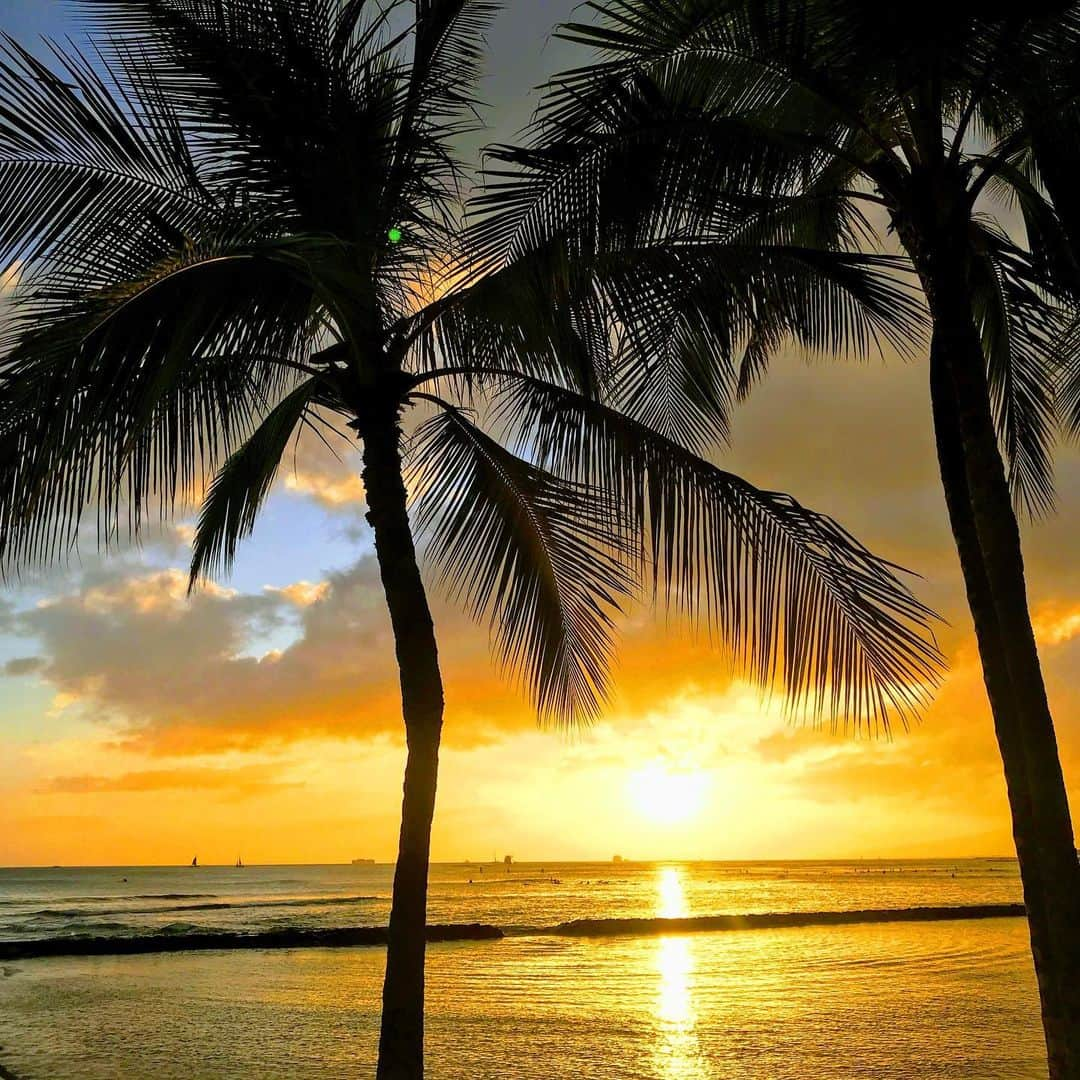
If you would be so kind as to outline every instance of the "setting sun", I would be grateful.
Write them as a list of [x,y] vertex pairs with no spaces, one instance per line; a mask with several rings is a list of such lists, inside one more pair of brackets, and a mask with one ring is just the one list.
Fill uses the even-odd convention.
[[700,772],[683,772],[671,770],[665,766],[654,762],[632,773],[628,779],[627,788],[630,799],[639,813],[650,821],[659,824],[673,824],[685,822],[699,814],[703,807],[708,786],[707,776]]

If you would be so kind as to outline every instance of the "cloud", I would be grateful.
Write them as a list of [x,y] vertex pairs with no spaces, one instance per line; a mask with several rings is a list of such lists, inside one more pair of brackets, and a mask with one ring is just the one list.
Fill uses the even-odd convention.
[[33,656],[16,658],[7,661],[3,666],[2,671],[4,675],[19,676],[31,674],[41,671],[48,662],[42,657]]
[[823,741],[821,730],[810,727],[787,728],[778,731],[774,731],[757,740],[754,747],[755,754],[765,764],[782,766],[806,756],[820,751]]
[[[58,606],[70,611],[73,606],[90,615],[108,616],[130,612],[139,615],[152,615],[156,613],[172,616],[178,615],[184,611],[188,593],[189,580],[185,573],[173,567],[162,571],[140,574],[130,577],[108,575],[103,583],[84,588],[74,600],[71,596],[44,600],[38,606],[40,610]],[[235,591],[206,580],[198,586],[202,599],[230,599],[236,596]]]
[[298,607],[303,608],[325,599],[330,590],[330,584],[327,580],[315,583],[304,581],[299,581],[283,587],[265,586],[263,591],[272,595],[279,595]]
[[[374,556],[366,556],[351,568],[317,583],[303,581],[250,596],[210,584],[188,598],[183,571],[122,568],[97,574],[82,590],[51,598],[19,616],[19,630],[41,642],[41,659],[35,670],[53,687],[60,708],[73,709],[109,727],[119,746],[148,753],[188,755],[324,736],[360,740],[401,733],[399,680],[391,631]],[[489,738],[492,730],[532,725],[531,711],[490,667],[486,636],[454,609],[436,607],[450,704],[448,738],[462,742]],[[266,634],[293,636],[289,643],[253,657],[251,643]]]
[[21,261],[15,259],[0,275],[0,296],[9,295],[15,292],[21,282],[23,270],[23,265]]
[[287,472],[284,477],[284,487],[289,492],[310,496],[325,507],[336,510],[348,507],[362,506],[364,499],[364,487],[359,475],[340,475],[336,469],[314,470],[302,470],[298,468]]
[[[125,567],[95,572],[81,590],[53,598],[19,617],[20,630],[40,641],[39,655],[28,666],[54,690],[54,712],[76,712],[106,726],[117,746],[147,754],[189,756],[235,749],[247,750],[323,737],[353,741],[401,737],[399,682],[394,645],[375,559],[368,554],[353,566],[315,582],[303,580],[248,595],[210,584],[189,598],[183,571]],[[614,698],[607,715],[630,725],[681,695],[704,702],[732,688],[732,672],[722,653],[678,626],[663,627],[648,610],[628,618],[616,657]],[[453,746],[474,746],[504,739],[536,726],[531,706],[491,661],[486,631],[433,593],[432,599],[447,697],[446,741]],[[921,730],[970,731],[973,722],[992,733],[970,630],[955,652],[953,671]],[[762,737],[752,718],[770,713],[754,690],[741,686],[742,710],[757,760],[800,769],[800,782],[815,787],[810,767],[820,760],[821,735],[808,729],[785,728]],[[1059,638],[1074,609],[1061,605],[1039,608]],[[966,750],[951,740],[935,747],[944,757],[960,760]],[[991,736],[983,762],[999,771]],[[258,651],[254,645],[269,632],[274,647]],[[698,732],[702,740],[712,719],[703,713]]]
[[364,486],[360,474],[362,464],[357,444],[343,435],[320,425],[318,431],[303,429],[282,464],[279,482],[285,491],[310,497],[327,509],[334,511],[362,511],[365,506]]
[[1037,641],[1040,645],[1053,646],[1064,644],[1080,637],[1080,604],[1067,604],[1059,602],[1045,604],[1039,607],[1032,620]]
[[247,765],[230,768],[200,766],[196,767],[140,770],[110,776],[74,775],[50,778],[38,787],[40,794],[86,795],[97,793],[142,793],[175,790],[222,793],[232,797],[247,797],[285,788],[302,786],[302,782],[281,779],[275,766]]
[[[394,644],[375,558],[368,554],[353,566],[317,582],[301,581],[249,595],[210,584],[188,597],[184,572],[126,566],[94,571],[82,589],[53,597],[18,617],[19,630],[41,644],[35,671],[54,692],[54,713],[86,717],[107,728],[117,747],[154,755],[196,755],[234,749],[246,750],[320,737],[354,740],[401,739],[400,691]],[[536,727],[535,713],[512,679],[504,678],[491,659],[487,630],[433,592],[432,601],[447,699],[445,738],[449,746],[476,746]],[[629,620],[615,672],[616,692],[610,715],[638,716],[687,687],[699,695],[729,687],[732,675],[721,654],[675,628],[666,634],[647,613]],[[255,647],[269,633],[273,648]]]

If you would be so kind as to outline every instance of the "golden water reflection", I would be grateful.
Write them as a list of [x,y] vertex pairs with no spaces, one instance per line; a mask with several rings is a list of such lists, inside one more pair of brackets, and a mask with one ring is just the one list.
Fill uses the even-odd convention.
[[[686,936],[659,937],[656,942],[656,969],[658,977],[655,1013],[657,1036],[653,1044],[655,1075],[663,1080],[707,1080],[709,1074],[703,1058],[696,1030],[696,1017],[692,989],[694,956],[691,939]],[[676,918],[688,915],[681,868],[665,867],[660,870],[657,882],[657,915],[663,918]]]
[[688,915],[682,877],[682,867],[662,867],[659,871],[657,886],[657,916],[661,918],[679,918]]

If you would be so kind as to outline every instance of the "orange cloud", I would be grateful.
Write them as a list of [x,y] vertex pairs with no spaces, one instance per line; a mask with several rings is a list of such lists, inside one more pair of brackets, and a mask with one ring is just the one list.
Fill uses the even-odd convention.
[[[323,736],[357,740],[401,733],[399,683],[391,631],[374,556],[365,557],[354,567],[318,583],[303,582],[247,596],[211,585],[188,598],[184,574],[177,570],[149,572],[127,568],[100,575],[89,588],[48,600],[20,617],[20,630],[40,640],[42,659],[34,668],[55,691],[58,708],[74,709],[109,725],[118,746],[155,754],[194,754]],[[452,718],[447,737],[467,742],[490,737],[490,731],[532,725],[530,711],[490,667],[485,631],[475,629],[465,616],[441,604],[437,609]],[[300,627],[293,643],[253,656],[250,644],[269,629],[287,632],[298,614]]]
[[23,272],[23,265],[21,261],[15,259],[0,275],[0,295],[12,294],[18,287],[21,281]]
[[245,797],[289,787],[301,786],[301,782],[280,779],[277,770],[270,766],[248,765],[226,768],[201,766],[196,768],[151,769],[128,772],[110,776],[79,775],[52,777],[39,786],[38,791],[43,794],[85,795],[93,793],[112,792],[145,793],[172,789],[189,791],[216,792],[232,797]]
[[352,505],[363,505],[364,495],[364,487],[359,475],[339,475],[337,470],[311,471],[297,468],[286,473],[284,480],[285,489],[294,493],[310,496],[325,506],[336,509]]
[[326,598],[330,589],[330,584],[327,580],[316,583],[305,581],[299,581],[283,587],[265,586],[264,591],[269,594],[282,596],[296,606],[302,608],[307,607]]
[[316,422],[316,428],[303,428],[282,463],[279,483],[287,492],[310,497],[327,509],[338,511],[364,508],[364,487],[360,475],[362,464],[357,443],[346,435]]
[[1080,636],[1080,605],[1053,602],[1040,606],[1033,617],[1033,625],[1038,643],[1043,645],[1056,646],[1069,642]]

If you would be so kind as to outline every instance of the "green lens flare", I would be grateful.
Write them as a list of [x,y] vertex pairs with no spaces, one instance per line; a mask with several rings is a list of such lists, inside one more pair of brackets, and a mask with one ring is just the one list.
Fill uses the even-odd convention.
[[387,236],[391,244],[398,244],[401,240],[403,235],[401,229],[397,227],[393,227],[388,230]]

